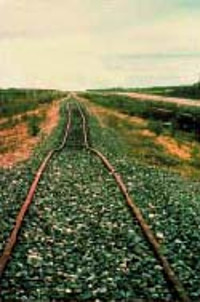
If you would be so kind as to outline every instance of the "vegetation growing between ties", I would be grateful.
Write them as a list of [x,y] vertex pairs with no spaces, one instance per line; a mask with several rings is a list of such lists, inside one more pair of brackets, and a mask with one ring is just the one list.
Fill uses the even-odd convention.
[[[80,301],[84,301],[89,299],[118,300],[138,298],[155,299],[170,299],[171,295],[163,278],[162,269],[149,249],[140,230],[125,205],[122,197],[115,185],[112,178],[98,160],[82,148],[77,150],[73,144],[73,148],[66,148],[52,161],[41,182],[20,236],[20,240],[8,268],[6,281],[2,284],[3,294],[8,301],[14,298],[31,300],[66,299],[76,299]],[[123,177],[131,194],[147,219],[159,240],[162,251],[170,261],[173,267],[193,300],[200,296],[199,283],[200,264],[199,260],[200,242],[199,234],[200,192],[198,183],[184,180],[178,175],[130,161],[124,141],[113,127],[101,128],[94,116],[89,118],[90,133],[92,144],[104,153]],[[21,166],[15,168],[11,178],[11,171],[2,171],[1,179],[10,179],[8,187],[4,188],[4,196],[1,200],[3,210],[1,214],[4,228],[1,235],[9,231],[19,205],[19,201],[24,196],[28,178],[32,177],[26,167],[21,177],[16,177],[20,172]],[[66,109],[62,106],[60,125],[52,140],[37,151],[29,166],[30,171],[36,165],[41,158],[41,154],[53,146],[63,134]],[[75,141],[80,139],[80,125],[75,114],[75,126],[73,134]]]

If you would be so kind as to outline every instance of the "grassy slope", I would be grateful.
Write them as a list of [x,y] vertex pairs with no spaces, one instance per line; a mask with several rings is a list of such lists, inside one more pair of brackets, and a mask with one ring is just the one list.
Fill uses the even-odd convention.
[[[130,156],[148,164],[166,168],[174,171],[178,171],[183,175],[191,177],[195,179],[199,179],[200,175],[199,167],[200,157],[199,131],[197,125],[200,121],[200,110],[193,108],[177,106],[173,104],[169,104],[153,102],[149,102],[133,100],[126,96],[107,95],[95,94],[82,94],[93,103],[102,106],[111,110],[101,114],[101,118],[106,125],[118,131],[119,135],[124,138],[129,148],[129,152]],[[167,152],[164,147],[156,142],[160,135],[167,139],[171,138],[177,148],[187,149],[190,156],[188,159],[182,158]],[[135,123],[131,121],[131,117],[136,117],[142,117],[144,123]],[[112,109],[116,112],[123,113],[126,118],[122,119],[118,118],[116,114],[112,114]],[[146,130],[150,131],[153,135],[149,136],[142,135],[142,131]],[[194,122],[194,125],[191,125],[190,121]]]

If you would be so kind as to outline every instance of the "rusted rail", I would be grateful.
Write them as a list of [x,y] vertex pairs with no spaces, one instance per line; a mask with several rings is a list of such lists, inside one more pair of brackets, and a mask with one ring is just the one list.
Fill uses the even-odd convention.
[[[107,169],[112,175],[116,182],[121,192],[125,199],[128,206],[137,220],[140,226],[143,233],[153,250],[157,258],[160,262],[163,268],[164,273],[166,278],[171,285],[179,301],[184,302],[190,302],[190,299],[187,294],[180,281],[179,281],[165,256],[162,255],[158,241],[145,220],[139,208],[135,203],[130,196],[121,176],[115,170],[115,169],[106,157],[100,151],[96,149],[91,147],[89,143],[87,129],[87,123],[85,115],[79,104],[79,98],[75,95],[72,96],[78,101],[77,106],[79,110],[81,116],[82,122],[82,126],[84,141],[85,148],[90,152],[99,158]],[[12,252],[17,241],[17,237],[22,224],[24,218],[31,203],[37,186],[41,176],[46,168],[48,163],[53,156],[55,152],[61,151],[64,147],[66,143],[70,129],[71,125],[71,111],[72,110],[68,109],[68,121],[65,133],[63,140],[61,144],[58,148],[51,151],[48,154],[41,165],[37,173],[29,191],[26,199],[17,217],[15,225],[7,242],[2,255],[0,259],[0,277],[1,277],[10,258]]]
[[[147,222],[145,220],[140,209],[139,208],[130,196],[122,178],[119,173],[116,172],[115,169],[103,153],[96,149],[89,146],[89,143],[87,135],[87,127],[86,118],[80,106],[77,105],[79,109],[83,122],[83,131],[85,146],[88,150],[99,158],[107,169],[112,175],[116,182],[121,192],[125,199],[128,206],[137,220],[143,233],[151,247],[154,253],[162,266],[164,274],[168,282],[172,287],[174,292],[175,292],[178,299],[183,302],[189,302],[191,301],[182,284],[177,277],[170,264],[166,257],[161,253],[159,243]],[[74,95],[78,102],[79,98]]]
[[68,107],[68,116],[67,118],[68,120],[65,132],[64,137],[60,146],[50,151],[49,152],[43,161],[38,170],[32,183],[26,198],[17,216],[15,223],[15,225],[7,241],[4,249],[2,254],[0,258],[0,278],[1,278],[3,274],[7,264],[10,259],[13,250],[16,244],[19,231],[22,225],[25,216],[33,199],[37,186],[50,160],[56,152],[57,152],[61,151],[64,147],[66,143],[68,136],[71,124],[71,110],[69,106]]

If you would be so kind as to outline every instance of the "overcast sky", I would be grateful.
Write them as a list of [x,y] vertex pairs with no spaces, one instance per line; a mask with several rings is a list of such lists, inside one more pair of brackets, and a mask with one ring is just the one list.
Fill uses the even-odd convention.
[[67,89],[79,89],[115,86],[135,86],[172,85],[182,83],[194,83],[200,76],[200,0],[33,0],[0,0],[0,87],[45,87]]

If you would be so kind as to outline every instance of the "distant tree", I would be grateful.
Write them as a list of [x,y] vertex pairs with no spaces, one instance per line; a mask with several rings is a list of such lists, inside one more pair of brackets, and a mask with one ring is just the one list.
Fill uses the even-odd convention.
[[195,85],[199,90],[200,88],[200,73],[199,76],[197,83],[195,83]]

